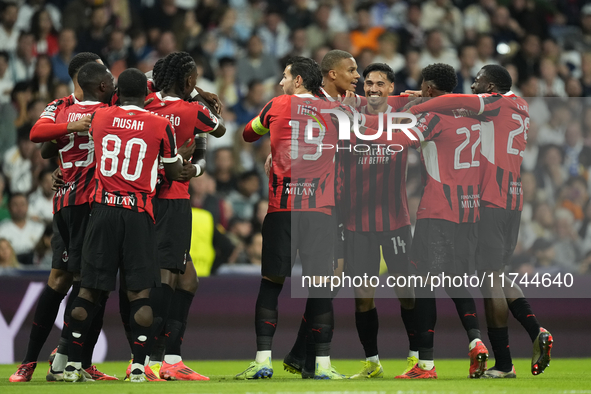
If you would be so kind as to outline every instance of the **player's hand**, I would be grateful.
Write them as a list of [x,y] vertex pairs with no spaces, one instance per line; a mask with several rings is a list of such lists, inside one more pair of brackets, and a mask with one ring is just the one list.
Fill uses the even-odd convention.
[[91,115],[87,115],[83,117],[76,121],[70,122],[67,125],[67,129],[68,133],[81,132],[86,132],[89,130],[91,121]]
[[200,90],[199,89],[199,93],[202,97],[209,105],[215,109],[218,115],[221,115],[223,109],[223,105],[217,94]]
[[148,98],[148,99],[144,101],[144,106],[146,106],[151,103],[154,99],[154,97],[152,97]]
[[265,160],[264,169],[267,176],[268,177],[270,176],[270,172],[272,164],[272,156],[270,153]]
[[63,176],[62,172],[60,168],[57,168],[52,174],[52,190],[57,191],[62,187],[65,186],[65,182],[63,180]]
[[197,171],[195,166],[193,164],[186,160],[184,160],[183,165],[183,167],[181,172],[176,180],[179,181],[188,181],[190,180],[197,175]]
[[407,90],[405,91],[400,93],[400,96],[415,97],[422,97],[422,91],[418,90]]
[[189,145],[191,139],[188,139],[182,146],[178,148],[177,152],[182,156],[184,160],[188,160],[191,158],[196,146],[195,141],[195,140]]
[[403,108],[403,111],[406,112],[410,112],[409,108],[410,109],[413,106],[420,104],[425,101],[426,101],[426,99],[421,97],[419,97],[409,101]]
[[347,90],[345,94],[345,96],[343,100],[342,99],[342,104],[347,105],[351,105],[349,106],[355,107],[356,101],[356,95],[354,91]]

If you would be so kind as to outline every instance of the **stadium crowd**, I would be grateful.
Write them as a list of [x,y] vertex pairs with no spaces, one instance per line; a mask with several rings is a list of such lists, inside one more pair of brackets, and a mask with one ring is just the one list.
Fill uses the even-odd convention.
[[[375,1],[335,0],[261,1],[257,0],[111,0],[1,1],[0,6],[0,238],[0,274],[13,274],[22,269],[51,269],[52,173],[58,163],[41,159],[40,147],[29,140],[29,132],[48,102],[73,92],[67,65],[76,53],[85,51],[98,53],[115,77],[130,66],[148,72],[158,60],[175,51],[188,51],[198,64],[198,86],[221,97],[227,133],[221,138],[208,140],[208,173],[191,181],[191,201],[195,220],[202,224],[194,236],[211,243],[206,265],[198,274],[242,272],[260,274],[262,240],[261,227],[268,205],[264,162],[271,149],[268,136],[251,145],[243,141],[242,130],[268,100],[282,93],[278,84],[286,59],[292,55],[311,57],[319,63],[329,49],[341,49],[354,54],[360,71],[373,62],[388,63],[396,73],[395,94],[420,87],[421,68],[438,61],[455,67],[459,82],[455,92],[468,93],[477,71],[485,64],[502,64],[512,73],[514,92],[528,99],[531,117],[522,175],[525,199],[520,234],[512,269],[518,272],[568,272],[584,274],[591,272],[591,101],[584,97],[591,97],[591,2],[515,0],[433,0],[417,2],[398,0]],[[419,155],[410,151],[407,187],[412,224],[421,193]],[[363,96],[362,77],[357,92]]]

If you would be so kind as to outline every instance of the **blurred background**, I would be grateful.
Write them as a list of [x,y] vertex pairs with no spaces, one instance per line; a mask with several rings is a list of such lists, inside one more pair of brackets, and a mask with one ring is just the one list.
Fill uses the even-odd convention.
[[[474,76],[483,65],[492,63],[505,65],[514,79],[513,91],[530,102],[530,125],[522,172],[524,202],[520,239],[511,267],[514,272],[544,272],[589,275],[591,260],[591,214],[589,172],[591,165],[591,102],[586,97],[591,96],[591,2],[567,0],[443,0],[415,1],[295,0],[291,1],[219,0],[31,0],[23,1],[0,1],[0,275],[21,275],[33,270],[50,270],[52,205],[51,174],[57,163],[41,159],[39,146],[29,141],[29,131],[47,103],[74,91],[66,67],[76,52],[89,51],[99,54],[115,76],[130,66],[149,71],[157,60],[178,49],[193,55],[199,70],[198,85],[204,90],[218,94],[223,102],[227,134],[221,139],[208,139],[208,173],[190,182],[194,221],[192,255],[199,275],[260,274],[261,246],[261,225],[267,210],[267,178],[262,167],[270,149],[268,136],[253,144],[243,143],[242,130],[269,99],[282,93],[278,83],[287,57],[294,55],[312,57],[319,63],[327,51],[334,48],[348,51],[356,57],[360,73],[370,62],[387,62],[396,72],[396,92],[419,88],[422,67],[438,61],[456,67],[459,83],[455,92],[469,93]],[[409,156],[407,189],[413,224],[420,195],[419,158],[415,151]],[[362,78],[357,93],[363,94]]]

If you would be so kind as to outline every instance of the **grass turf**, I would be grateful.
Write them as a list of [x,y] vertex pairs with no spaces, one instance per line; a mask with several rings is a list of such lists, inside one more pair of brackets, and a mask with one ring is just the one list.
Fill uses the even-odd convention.
[[[374,379],[333,381],[302,380],[299,375],[293,375],[283,371],[281,360],[274,360],[274,375],[272,379],[248,381],[235,381],[232,376],[248,367],[249,361],[201,361],[185,362],[188,366],[212,379],[208,382],[159,382],[136,384],[121,381],[80,383],[51,383],[45,382],[46,363],[40,363],[32,381],[28,383],[9,383],[8,378],[16,369],[18,365],[0,365],[0,393],[5,394],[19,393],[68,394],[107,394],[132,393],[151,394],[172,393],[176,394],[193,393],[276,393],[287,394],[291,393],[354,394],[405,394],[496,393],[565,393],[570,394],[591,393],[591,359],[553,359],[551,365],[543,375],[532,376],[530,372],[530,361],[525,359],[514,359],[518,379],[486,379],[474,380],[468,379],[468,359],[463,360],[435,360],[439,379],[426,381],[414,380],[398,380],[393,377],[405,368],[405,360],[381,360],[385,372],[384,379]],[[339,372],[349,375],[356,373],[361,366],[359,360],[333,360],[333,364]],[[108,362],[97,366],[100,370],[108,374],[120,377],[125,374],[126,362]],[[494,365],[494,361],[488,364]]]

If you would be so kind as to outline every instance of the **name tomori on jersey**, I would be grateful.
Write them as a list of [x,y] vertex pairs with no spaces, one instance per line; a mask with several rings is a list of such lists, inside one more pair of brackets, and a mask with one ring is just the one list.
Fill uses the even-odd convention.
[[114,117],[112,126],[115,127],[128,129],[133,130],[143,130],[144,124],[144,122],[135,120],[122,118]]

